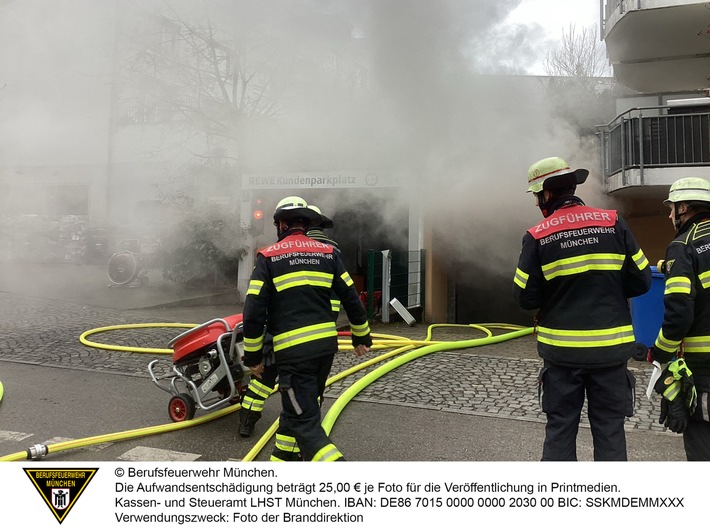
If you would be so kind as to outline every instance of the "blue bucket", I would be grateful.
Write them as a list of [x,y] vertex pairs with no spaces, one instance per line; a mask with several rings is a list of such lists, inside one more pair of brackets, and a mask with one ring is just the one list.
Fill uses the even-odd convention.
[[631,315],[636,341],[642,343],[648,347],[651,347],[655,341],[663,321],[664,311],[663,297],[665,288],[664,274],[658,272],[657,267],[651,265],[652,275],[652,282],[650,290],[645,294],[631,299]]

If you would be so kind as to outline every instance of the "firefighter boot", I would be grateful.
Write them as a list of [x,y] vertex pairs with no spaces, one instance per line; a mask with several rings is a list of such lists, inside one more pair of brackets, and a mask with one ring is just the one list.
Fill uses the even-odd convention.
[[246,438],[250,437],[253,433],[255,426],[257,422],[261,417],[261,413],[256,412],[246,409],[242,408],[240,411],[240,415],[239,436]]

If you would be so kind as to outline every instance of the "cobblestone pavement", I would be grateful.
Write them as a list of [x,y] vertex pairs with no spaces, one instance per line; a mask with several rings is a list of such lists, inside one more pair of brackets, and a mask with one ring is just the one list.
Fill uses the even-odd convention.
[[[354,400],[365,401],[516,420],[545,422],[537,401],[537,375],[541,365],[536,353],[534,337],[529,335],[495,344],[432,353],[413,360],[387,373],[361,391]],[[81,334],[94,328],[138,323],[172,323],[176,320],[154,320],[149,312],[134,310],[115,310],[1,292],[0,297],[0,360],[147,377],[147,363],[159,358],[158,373],[171,370],[170,356],[97,349],[83,345],[79,340]],[[90,341],[132,347],[166,348],[169,341],[185,329],[166,327],[114,330],[91,335]],[[629,366],[636,378],[636,414],[627,420],[627,429],[659,432],[666,430],[657,423],[658,399],[648,400],[645,394],[651,367],[631,361]],[[410,327],[403,323],[375,324],[372,332],[423,341],[427,336],[428,326],[421,324]],[[447,342],[485,337],[482,332],[473,328],[445,326],[432,329],[432,341]],[[335,382],[327,390],[327,397],[335,398],[366,374],[388,363],[384,360]],[[376,350],[358,359],[348,350],[336,355],[332,376],[386,352]],[[494,335],[511,331],[491,328]],[[582,426],[589,425],[583,417]]]

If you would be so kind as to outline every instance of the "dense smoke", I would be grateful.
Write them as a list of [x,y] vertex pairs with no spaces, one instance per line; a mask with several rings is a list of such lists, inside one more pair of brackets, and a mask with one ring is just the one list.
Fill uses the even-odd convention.
[[[591,169],[591,177],[579,193],[590,205],[602,200],[595,142],[581,139],[573,121],[560,118],[542,80],[525,75],[527,67],[546,53],[551,41],[540,38],[540,27],[502,24],[521,0],[379,0],[332,2],[310,1],[209,1],[97,2],[90,0],[0,2],[0,30],[4,53],[0,61],[0,176],[8,199],[23,192],[12,184],[28,172],[48,182],[57,171],[64,180],[73,172],[78,180],[111,180],[108,198],[90,196],[91,206],[105,201],[109,225],[126,213],[135,225],[133,205],[152,196],[201,195],[206,198],[227,194],[238,197],[238,179],[229,176],[242,171],[313,171],[327,169],[376,169],[401,177],[402,187],[387,201],[418,205],[423,219],[431,226],[455,276],[465,278],[471,269],[510,279],[523,231],[541,217],[526,190],[526,171],[531,162],[554,154],[567,158],[573,166]],[[176,26],[205,32],[239,52],[230,67],[256,75],[242,107],[224,108],[239,116],[235,126],[192,121],[179,142],[172,138],[161,144],[138,128],[117,130],[116,96],[128,98],[132,90],[146,90],[145,65],[168,71],[168,56],[158,57],[148,45],[151,35],[139,33],[160,15]],[[398,204],[381,209],[382,227],[400,231],[388,214],[402,212]],[[141,169],[120,156],[148,144]],[[338,197],[324,198],[322,207],[333,216],[344,207]],[[128,175],[142,175],[144,183],[120,179]],[[170,37],[162,27],[163,49]]]

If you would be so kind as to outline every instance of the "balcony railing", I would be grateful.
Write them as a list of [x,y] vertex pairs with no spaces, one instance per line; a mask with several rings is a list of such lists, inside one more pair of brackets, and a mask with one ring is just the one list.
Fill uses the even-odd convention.
[[626,111],[604,126],[597,127],[601,143],[602,168],[606,177],[631,169],[639,169],[643,185],[643,168],[648,167],[673,167],[706,166],[710,165],[710,108],[705,112],[698,112],[659,114],[672,108],[667,106],[635,108]]

